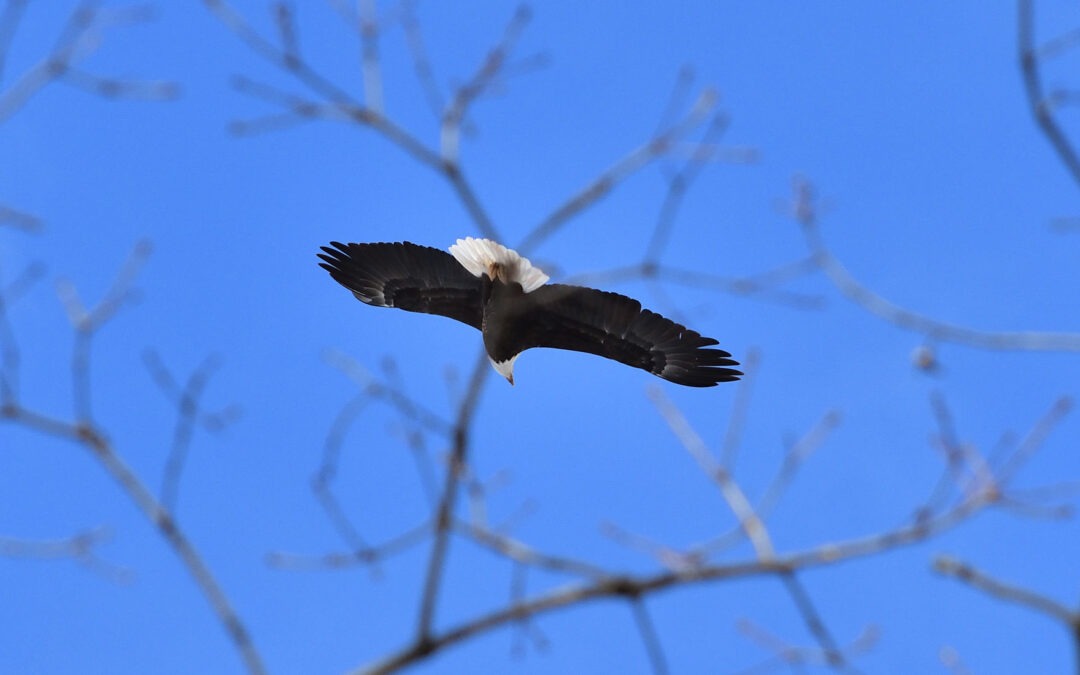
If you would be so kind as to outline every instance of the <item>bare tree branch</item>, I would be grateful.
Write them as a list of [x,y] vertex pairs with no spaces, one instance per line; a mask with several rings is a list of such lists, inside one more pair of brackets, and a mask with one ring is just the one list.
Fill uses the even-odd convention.
[[107,562],[97,554],[97,549],[111,538],[111,534],[107,528],[95,528],[63,539],[45,540],[30,540],[7,537],[0,537],[0,557],[37,559],[41,560],[56,559],[70,559],[99,574],[115,582],[122,583],[130,581],[133,576],[132,571]]
[[664,675],[669,672],[667,662],[662,645],[653,622],[642,599],[632,599],[629,604],[642,640],[645,647],[652,670],[655,675]]
[[849,665],[844,657],[843,653],[832,636],[814,605],[808,593],[796,574],[793,573],[779,576],[792,599],[804,623],[821,648],[826,661],[829,665],[840,671],[855,672]]
[[19,23],[27,5],[28,0],[7,0],[0,16],[0,84],[3,83],[8,54]]
[[108,290],[96,306],[87,309],[83,304],[74,285],[70,281],[61,279],[57,283],[57,292],[75,332],[75,339],[71,363],[74,414],[77,419],[88,423],[92,418],[91,401],[91,342],[97,330],[112,318],[121,307],[135,296],[133,286],[135,278],[153,249],[148,241],[144,240],[136,244],[132,252]]
[[7,206],[0,205],[0,225],[9,226],[29,232],[39,231],[42,225],[41,220],[31,214],[23,212]]
[[[1053,115],[1053,102],[1045,93],[1039,68],[1040,54],[1035,45],[1034,28],[1034,0],[1017,0],[1018,54],[1025,92],[1030,109],[1038,126],[1075,182],[1080,186],[1080,158]],[[1072,42],[1072,37],[1047,47],[1051,50],[1060,50],[1063,46]]]
[[971,565],[949,556],[939,555],[934,559],[933,570],[945,576],[954,579],[1006,602],[1024,606],[1046,615],[1062,623],[1072,631],[1080,630],[1080,612],[1071,609],[1048,597],[1018,586],[1001,581]]
[[497,627],[567,607],[608,599],[634,600],[673,588],[740,578],[776,575],[780,576],[868,556],[919,542],[961,523],[982,510],[988,504],[984,502],[968,502],[940,515],[927,523],[908,526],[858,539],[852,539],[794,553],[778,555],[771,559],[756,558],[748,561],[658,572],[650,575],[612,575],[592,583],[557,589],[457,625],[440,633],[431,633],[426,641],[418,641],[378,662],[350,672],[357,674],[391,673],[420,660],[433,652],[468,639]]
[[180,481],[186,461],[195,427],[200,421],[211,431],[219,431],[238,416],[238,407],[232,406],[217,414],[207,415],[200,408],[200,399],[209,380],[220,365],[220,360],[213,356],[207,357],[193,372],[182,389],[178,388],[175,381],[165,368],[156,352],[148,351],[144,353],[144,363],[165,394],[171,398],[177,407],[178,416],[171,449],[166,462],[162,480],[161,500],[166,509],[175,513]]
[[[749,668],[737,671],[737,675],[756,675],[781,669],[786,666],[794,672],[802,672],[804,666],[817,665],[836,668],[829,655],[819,647],[805,647],[792,644],[772,634],[762,627],[746,619],[739,622],[739,629],[744,635],[764,649],[773,653],[769,659]],[[878,632],[872,625],[839,652],[848,660],[867,652],[878,639]],[[851,670],[848,665],[845,669]]]
[[501,40],[489,52],[481,65],[468,81],[456,89],[450,101],[442,113],[440,143],[441,155],[447,164],[457,166],[460,160],[460,139],[462,126],[470,108],[491,86],[498,76],[505,70],[508,57],[531,17],[531,12],[526,5],[520,5],[507,25]]
[[716,109],[717,93],[711,89],[705,89],[686,115],[616,162],[574,195],[560,205],[533,228],[516,249],[523,253],[529,253],[548,239],[574,217],[600,200],[627,177],[669,151],[674,143],[702,123]]
[[252,673],[265,673],[265,668],[247,629],[198,551],[167,509],[156,499],[145,485],[115,451],[113,445],[91,421],[69,422],[35,412],[12,403],[0,409],[0,417],[31,430],[76,443],[88,449],[165,540],[193,578],[242,657],[248,671]]
[[435,79],[433,68],[429,59],[418,20],[415,15],[415,10],[418,0],[405,0],[402,4],[402,25],[407,41],[415,72],[418,80],[424,93],[429,107],[436,118],[440,118],[446,105]]
[[645,264],[657,263],[663,254],[675,224],[678,212],[687,192],[698,175],[708,156],[708,149],[718,142],[729,126],[729,118],[725,113],[719,112],[714,114],[705,129],[700,144],[696,145],[699,152],[693,153],[675,173],[668,178],[668,188],[662,201],[653,232],[645,253]]
[[859,282],[825,245],[817,225],[815,197],[812,185],[802,178],[795,181],[796,195],[792,203],[792,214],[800,225],[807,245],[818,266],[841,293],[860,307],[898,327],[919,333],[934,341],[959,343],[983,349],[1002,350],[1067,352],[1080,352],[1080,333],[1067,333],[1024,331],[982,331],[934,319],[907,309],[884,298]]
[[716,462],[704,442],[678,409],[664,396],[661,390],[653,388],[648,392],[655,405],[683,446],[697,462],[704,473],[717,484],[725,500],[752,544],[758,556],[762,561],[771,560],[776,553],[766,526],[758,516],[741,488],[734,479],[728,467]]
[[643,279],[666,282],[686,287],[722,292],[737,296],[748,297],[797,309],[813,310],[822,308],[824,301],[820,296],[785,290],[777,288],[783,284],[816,271],[817,267],[811,258],[785,264],[774,269],[740,278],[731,277],[684,269],[669,265],[644,262],[608,270],[588,272],[567,277],[564,283],[601,285]]
[[422,651],[431,640],[435,610],[438,599],[442,578],[445,573],[445,562],[453,520],[452,516],[456,502],[461,473],[466,463],[469,446],[469,432],[479,399],[489,375],[489,365],[486,353],[481,350],[473,368],[473,372],[463,400],[459,406],[454,430],[452,451],[441,497],[436,511],[434,539],[428,561],[415,644]]
[[88,450],[167,543],[197,584],[250,673],[264,673],[265,669],[247,629],[199,552],[176,521],[172,512],[158,500],[121,457],[103,429],[93,420],[90,403],[90,350],[93,337],[117,312],[131,296],[135,276],[151,250],[147,242],[140,242],[100,302],[88,310],[83,304],[74,286],[69,283],[59,285],[60,296],[76,334],[72,363],[74,422],[27,408],[12,395],[0,407],[0,419],[53,438],[72,442]]
[[[0,89],[0,123],[11,117],[39,90],[53,81],[63,81],[106,98],[140,98],[150,100],[168,100],[176,97],[178,89],[174,83],[159,81],[139,81],[102,77],[77,69],[77,65],[97,50],[101,42],[101,34],[113,25],[143,22],[151,17],[144,8],[134,7],[126,10],[109,12],[99,8],[93,2],[83,2],[72,12],[53,49],[47,56],[20,76],[7,89]],[[0,64],[1,68],[26,3],[22,1],[9,2],[0,18]]]
[[742,366],[744,374],[738,385],[729,420],[725,428],[725,434],[720,452],[720,465],[726,467],[730,470],[734,469],[735,461],[749,412],[749,404],[761,357],[759,350],[755,348],[748,351]]

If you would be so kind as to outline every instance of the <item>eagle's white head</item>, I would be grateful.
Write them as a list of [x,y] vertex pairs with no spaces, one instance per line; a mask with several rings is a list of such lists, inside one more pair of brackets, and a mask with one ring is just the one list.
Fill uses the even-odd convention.
[[520,355],[520,352],[505,361],[497,362],[489,357],[490,362],[496,371],[505,378],[512,385],[514,385],[513,369],[514,363]]

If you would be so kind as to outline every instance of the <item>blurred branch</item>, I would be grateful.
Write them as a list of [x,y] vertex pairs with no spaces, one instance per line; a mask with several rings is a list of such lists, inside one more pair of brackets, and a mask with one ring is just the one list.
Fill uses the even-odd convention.
[[13,208],[2,205],[0,205],[0,225],[13,227],[19,229],[29,232],[39,231],[41,228],[41,220],[31,214],[17,210]]
[[93,338],[116,314],[131,296],[135,277],[150,251],[149,243],[140,241],[99,303],[88,309],[83,305],[74,286],[68,281],[58,285],[59,294],[76,334],[72,360],[74,416],[72,421],[36,411],[23,405],[12,392],[0,407],[0,419],[46,436],[72,442],[88,450],[166,542],[194,580],[251,673],[265,673],[265,668],[246,628],[199,552],[178,524],[172,511],[159,501],[121,457],[107,434],[92,418],[90,403],[90,350]]
[[455,522],[454,531],[466,536],[474,542],[522,565],[554,572],[569,574],[585,578],[597,579],[608,576],[609,572],[603,568],[589,563],[569,558],[543,553],[525,543],[476,523],[467,523]]
[[[789,444],[785,451],[784,457],[776,472],[755,504],[755,509],[761,520],[767,520],[771,515],[801,466],[824,442],[829,434],[840,424],[841,414],[836,411],[827,411],[815,426],[795,442]],[[707,560],[722,551],[729,549],[739,543],[745,535],[744,530],[737,525],[732,529],[692,548],[681,555],[693,560]]]
[[415,650],[423,653],[432,638],[434,614],[445,569],[445,565],[450,533],[453,525],[453,514],[461,475],[467,460],[469,445],[469,434],[478,402],[491,369],[485,352],[481,350],[473,367],[473,371],[463,399],[460,404],[454,429],[452,449],[443,489],[436,511],[434,539],[429,557],[419,615],[419,623],[415,640]]
[[630,608],[643,643],[645,647],[652,670],[655,675],[665,675],[669,670],[662,646],[653,621],[643,601],[639,599],[630,600]]
[[720,464],[733,470],[747,419],[749,415],[749,404],[761,358],[760,351],[756,348],[751,348],[743,361],[742,369],[744,373],[742,380],[738,383],[730,417],[725,429],[725,433],[720,453]]
[[771,560],[776,554],[771,538],[764,523],[759,517],[727,466],[721,464],[714,458],[701,438],[688,422],[679,409],[666,398],[661,389],[651,387],[649,394],[660,413],[683,446],[691,455],[705,474],[716,483],[729,507],[754,548],[759,559],[763,561]]
[[105,528],[96,528],[63,539],[47,540],[30,540],[7,537],[0,537],[0,557],[46,560],[51,559],[72,559],[85,567],[114,581],[122,583],[130,580],[133,575],[131,571],[107,562],[97,555],[97,548],[111,538],[111,533]]
[[982,331],[937,320],[907,309],[886,299],[859,282],[825,245],[818,228],[816,199],[812,184],[799,177],[794,184],[795,195],[791,205],[792,215],[801,227],[807,245],[818,267],[841,293],[858,306],[900,328],[917,332],[935,341],[952,342],[985,349],[998,350],[1072,352],[1080,351],[1080,333],[1063,333],[1030,331],[1012,332]]
[[964,663],[956,649],[950,646],[944,646],[939,651],[939,659],[944,667],[947,668],[952,675],[974,675],[974,672],[967,667]]
[[[269,553],[266,558],[268,564],[276,568],[297,571],[344,569],[359,566],[368,566],[376,575],[380,572],[378,564],[384,560],[414,547],[429,539],[432,531],[431,524],[426,522],[399,534],[378,545],[359,544],[346,553],[333,553],[321,555],[308,555],[277,551]],[[346,524],[352,525],[345,520]]]
[[21,363],[21,353],[10,321],[9,310],[25,293],[32,285],[44,276],[44,266],[36,262],[27,267],[19,276],[0,291],[0,405],[11,403],[16,400],[19,392],[19,374]]
[[835,656],[819,647],[804,647],[792,644],[769,632],[764,628],[744,618],[739,623],[738,627],[741,633],[762,648],[773,653],[772,657],[752,667],[737,671],[737,675],[756,675],[781,669],[786,666],[794,672],[801,672],[803,666],[821,665],[848,672],[855,672],[852,667],[846,664],[848,660],[869,651],[878,640],[878,631],[872,626],[865,630],[844,648],[837,648],[844,665],[835,664]]
[[415,15],[415,10],[418,0],[403,0],[402,5],[402,15],[401,20],[417,79],[424,93],[429,107],[436,118],[441,118],[445,105],[444,99],[436,82],[432,65],[427,53],[419,23]]
[[371,109],[380,114],[384,112],[383,92],[379,61],[378,43],[379,31],[378,22],[374,0],[358,0],[359,28],[361,39],[362,53],[361,58],[365,99]]
[[647,246],[644,260],[646,264],[657,264],[666,248],[676,221],[677,215],[687,193],[711,154],[709,150],[716,145],[728,128],[730,120],[726,113],[716,112],[711,118],[699,143],[694,145],[698,152],[692,151],[690,156],[674,174],[668,177],[668,187],[658,213],[652,236]]
[[98,329],[114,317],[121,307],[137,295],[133,287],[135,278],[152,251],[151,242],[144,240],[137,243],[112,284],[98,304],[89,309],[84,306],[74,285],[66,279],[57,280],[57,293],[75,333],[75,338],[71,363],[74,414],[76,419],[86,422],[91,421],[91,342]]
[[820,647],[826,663],[830,666],[840,671],[855,672],[848,664],[842,651],[835,641],[805,588],[796,575],[793,573],[779,576],[785,588],[792,599],[805,625]]
[[1048,44],[1042,52],[1035,46],[1034,27],[1034,0],[1018,0],[1017,6],[1018,48],[1020,66],[1029,107],[1035,119],[1037,125],[1049,142],[1075,183],[1080,187],[1080,160],[1075,149],[1054,117],[1054,100],[1047,96],[1043,86],[1040,69],[1041,57],[1057,52],[1066,47],[1074,45],[1076,38],[1075,34]]
[[632,174],[670,151],[674,143],[698,126],[715,111],[718,95],[714,89],[705,89],[686,114],[671,125],[655,134],[652,138],[617,161],[575,194],[565,201],[534,227],[515,249],[525,255],[539,246],[568,223],[572,218],[593,205],[609,194],[613,188]]
[[178,416],[171,449],[166,462],[162,480],[161,500],[166,509],[175,512],[180,480],[186,461],[195,426],[200,423],[211,432],[220,431],[239,416],[238,406],[230,406],[217,413],[211,414],[204,413],[200,407],[200,399],[209,380],[220,365],[219,360],[213,356],[207,357],[192,373],[183,388],[179,388],[175,380],[165,367],[157,353],[148,349],[143,356],[144,363],[158,385],[177,407]]
[[1073,408],[1073,401],[1069,396],[1059,397],[1044,416],[1029,432],[1021,441],[1014,452],[1010,454],[996,472],[998,480],[1004,482],[1011,480],[1035,452],[1042,447],[1046,439],[1051,432]]
[[[257,54],[281,69],[318,99],[309,100],[245,78],[237,78],[237,88],[285,108],[286,113],[250,122],[234,122],[229,126],[236,134],[268,130],[314,118],[337,119],[368,127],[444,178],[453,189],[483,236],[499,239],[495,227],[458,162],[455,146],[448,145],[444,139],[441,152],[431,149],[383,113],[384,106],[376,45],[378,25],[366,0],[360,6],[360,33],[366,103],[361,103],[343,88],[319,74],[305,59],[298,45],[280,46],[260,35],[245,18],[224,0],[202,0],[204,4],[222,24]],[[455,130],[469,104],[483,88],[478,81],[473,81],[472,88],[459,90],[442,122],[443,138]],[[487,62],[477,76],[494,77],[491,69],[501,67],[503,61],[497,58],[493,65]],[[506,45],[501,43],[492,53],[503,55]],[[508,30],[509,38],[516,37],[516,32]],[[452,146],[455,152],[447,155]]]
[[378,662],[352,672],[356,674],[391,673],[425,658],[432,653],[498,627],[572,606],[578,606],[599,600],[620,599],[633,602],[652,594],[678,587],[759,576],[786,576],[795,571],[809,570],[872,555],[922,541],[965,520],[980,510],[986,504],[972,502],[942,514],[929,523],[904,527],[863,538],[843,541],[767,559],[756,558],[752,560],[727,564],[713,564],[643,575],[613,574],[593,582],[556,589],[461,623],[441,633],[432,633],[424,643],[416,643]]
[[[457,492],[467,476],[468,427],[488,365],[480,357],[467,391],[473,394],[460,403],[451,462],[437,512],[434,531],[416,532],[410,546],[426,535],[435,537],[429,561],[417,635],[409,645],[376,663],[354,672],[391,673],[449,646],[507,624],[523,625],[548,612],[601,599],[621,599],[636,605],[646,596],[676,587],[756,576],[775,576],[785,583],[794,605],[819,646],[786,654],[787,663],[819,662],[844,672],[856,672],[847,659],[854,647],[840,648],[796,575],[842,562],[879,554],[928,540],[961,524],[992,507],[1007,508],[1016,493],[1010,484],[1025,461],[1044,444],[1048,433],[1059,424],[1066,409],[1057,402],[1025,438],[997,461],[989,461],[975,448],[967,448],[964,462],[977,470],[952,474],[956,500],[922,510],[907,524],[862,537],[828,543],[793,552],[777,552],[762,520],[799,465],[821,444],[840,416],[830,412],[801,439],[790,445],[776,477],[764,492],[758,512],[727,470],[716,461],[684,416],[663,395],[653,394],[655,403],[684,446],[718,486],[736,519],[739,532],[755,545],[754,559],[730,562],[709,562],[707,548],[701,547],[683,552],[610,528],[614,535],[654,556],[666,569],[650,574],[627,574],[585,562],[540,552],[520,541],[487,527],[484,505],[473,505],[471,524],[452,519]],[[528,597],[517,591],[508,606],[459,623],[441,632],[434,629],[434,614],[445,570],[449,534],[464,536],[511,561],[516,575],[531,567],[578,577],[576,583]],[[485,490],[468,478],[470,500],[482,499]],[[937,409],[944,436],[954,440],[951,417],[947,421]],[[656,636],[654,631],[643,633],[646,651],[654,652],[648,635]],[[1040,496],[1036,487],[1028,497]],[[1008,469],[995,475],[996,466]],[[340,556],[336,562],[348,561],[348,556]],[[868,643],[864,635],[855,644]],[[654,664],[663,663],[652,654]],[[1043,497],[1055,496],[1047,490]]]
[[563,283],[601,285],[641,279],[662,281],[683,286],[728,293],[735,296],[748,297],[797,309],[819,309],[825,304],[821,296],[780,289],[780,285],[818,270],[817,264],[811,257],[783,264],[774,269],[743,277],[728,277],[705,272],[692,271],[660,263],[643,262],[609,270],[591,272],[565,277]]
[[1045,615],[1061,623],[1068,630],[1077,658],[1077,666],[1080,667],[1080,610],[1071,609],[1051,598],[1027,589],[999,580],[975,567],[950,556],[941,555],[935,558],[933,565],[934,570],[946,577],[954,579],[1005,602],[1023,606]]
[[387,385],[379,381],[361,364],[343,352],[336,350],[326,350],[323,355],[326,362],[340,371],[356,383],[365,397],[386,402],[404,417],[428,431],[452,440],[455,431],[454,424],[428,409],[399,389]]
[[29,0],[8,0],[0,12],[0,84],[3,83],[9,50],[23,13]]
[[447,163],[458,164],[460,157],[460,141],[461,131],[470,107],[484,94],[488,92],[499,76],[506,71],[507,60],[527,24],[531,18],[531,12],[527,6],[520,4],[505,29],[502,38],[489,52],[479,67],[470,79],[456,89],[441,115],[440,136],[440,145],[441,155]]
[[[52,51],[44,58],[21,75],[9,86],[0,90],[0,123],[11,117],[38,91],[53,81],[61,81],[106,98],[138,98],[150,100],[168,100],[177,97],[178,89],[174,83],[161,81],[141,81],[104,77],[76,68],[78,64],[99,49],[105,31],[112,26],[143,22],[152,17],[145,7],[132,7],[121,10],[104,10],[92,2],[83,2],[71,13]],[[6,57],[26,4],[25,0],[9,0],[0,19],[0,70],[5,65]]]
[[787,447],[783,460],[777,472],[765,489],[757,505],[757,511],[765,519],[770,515],[787,488],[793,480],[798,470],[806,461],[825,441],[831,432],[839,426],[842,416],[838,411],[832,410],[826,412],[814,426],[807,433]]
[[[695,566],[682,566],[650,575],[626,575],[613,572],[604,577],[579,585],[548,592],[461,624],[442,633],[429,633],[426,640],[421,640],[380,662],[356,672],[377,673],[392,672],[418,660],[435,651],[506,623],[516,622],[561,608],[607,598],[620,598],[635,601],[647,595],[677,586],[755,576],[771,575],[790,577],[795,571],[805,571],[875,554],[924,541],[958,525],[997,503],[1008,487],[1004,482],[993,481],[979,490],[967,490],[962,500],[946,510],[930,514],[908,525],[868,536],[823,545],[798,552],[765,556],[759,554],[754,560],[724,564],[702,564]],[[838,653],[839,649],[825,630],[820,618],[804,596],[795,592],[796,603],[811,631],[828,652]],[[703,449],[693,433],[675,419],[671,419],[676,431],[697,457]],[[703,462],[709,470],[714,468],[708,460]],[[744,523],[747,517],[744,513],[739,522]]]

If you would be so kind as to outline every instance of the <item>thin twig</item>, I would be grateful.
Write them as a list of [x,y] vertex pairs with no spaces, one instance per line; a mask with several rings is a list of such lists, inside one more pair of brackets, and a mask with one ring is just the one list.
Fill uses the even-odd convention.
[[422,647],[431,641],[435,611],[443,577],[446,571],[445,564],[461,473],[466,463],[469,447],[469,432],[478,403],[490,370],[486,354],[482,349],[474,366],[465,397],[460,404],[454,431],[453,444],[442,492],[436,513],[434,539],[428,562],[420,608],[416,639],[416,644]]
[[[696,154],[690,156],[676,173],[668,179],[668,186],[661,204],[654,229],[646,250],[644,260],[646,264],[656,264],[663,254],[675,225],[678,211],[682,204],[686,194],[704,166],[704,153],[700,156]],[[729,117],[724,113],[715,113],[705,129],[700,142],[702,148],[707,148],[716,143],[729,127]]]
[[426,522],[412,527],[380,544],[374,545],[363,545],[345,553],[334,553],[319,555],[307,555],[278,551],[269,553],[266,558],[268,564],[274,567],[293,571],[336,570],[351,568],[357,566],[366,566],[377,576],[380,570],[378,564],[388,558],[416,547],[431,536],[432,528],[430,523]]
[[840,425],[841,415],[838,411],[832,410],[826,412],[810,430],[787,448],[781,466],[763,492],[756,509],[760,517],[767,518],[773,511],[800,467],[825,441],[830,433]]
[[819,267],[839,291],[850,300],[869,312],[900,328],[917,332],[935,341],[959,343],[974,347],[993,350],[1072,352],[1080,351],[1080,333],[1066,333],[1027,331],[982,331],[934,319],[907,309],[884,298],[859,282],[825,245],[816,222],[816,211],[812,186],[805,181],[796,181],[796,199],[792,205],[793,213],[800,225],[807,245]]
[[743,377],[736,390],[735,397],[721,447],[719,463],[724,467],[729,471],[733,471],[736,457],[749,412],[749,404],[761,357],[760,351],[755,348],[748,350],[742,363]]
[[445,102],[436,82],[432,65],[428,56],[418,20],[415,15],[415,9],[418,0],[405,0],[402,4],[401,21],[417,78],[425,95],[429,108],[436,118],[440,118],[445,107]]
[[252,673],[266,673],[265,667],[247,629],[198,551],[171,514],[153,495],[145,485],[116,452],[112,444],[97,427],[84,422],[72,423],[34,412],[16,405],[9,405],[0,410],[0,416],[16,424],[41,433],[74,442],[88,449],[144,516],[167,542],[197,584],[241,656],[248,671]]
[[172,446],[166,461],[162,479],[161,500],[166,509],[175,513],[180,481],[186,461],[194,429],[201,416],[200,399],[209,380],[220,364],[217,358],[209,356],[201,363],[188,379],[179,396],[176,427],[174,432]]
[[0,205],[0,225],[13,227],[28,232],[35,232],[40,230],[42,226],[42,221],[31,214],[17,210],[8,206]]
[[7,0],[0,16],[0,84],[3,83],[7,57],[21,18],[29,0]]
[[66,538],[50,540],[30,540],[7,537],[0,537],[0,557],[42,559],[67,559],[74,560],[88,569],[118,583],[126,583],[132,579],[133,574],[131,570],[109,563],[101,558],[97,553],[97,549],[111,538],[111,532],[106,528],[95,528]]
[[701,438],[678,409],[666,397],[660,389],[651,388],[649,394],[661,415],[684,447],[698,463],[704,473],[717,484],[726,502],[750,541],[762,562],[772,559],[775,554],[775,549],[765,524],[759,517],[744,493],[727,468],[716,461]]
[[717,95],[713,89],[705,89],[686,114],[671,126],[617,161],[582,189],[565,201],[534,227],[517,247],[518,252],[529,253],[553,235],[575,216],[596,203],[611,192],[613,188],[635,172],[669,151],[674,143],[702,123],[715,110]]
[[440,140],[440,153],[447,166],[458,166],[460,156],[460,141],[462,126],[470,108],[489,88],[506,66],[507,60],[521,34],[531,17],[531,12],[527,6],[520,5],[505,28],[502,38],[488,53],[480,66],[468,81],[456,89],[450,101],[445,108],[441,117]]
[[359,385],[365,396],[382,401],[390,405],[400,413],[427,431],[435,433],[447,438],[453,438],[455,431],[454,424],[427,408],[398,389],[389,387],[375,379],[363,366],[350,356],[338,350],[326,350],[323,354],[324,361],[343,373]]
[[657,631],[644,603],[641,599],[631,599],[630,607],[649,660],[654,675],[664,675],[669,672],[666,658]]
[[1016,449],[996,472],[997,480],[1002,483],[1009,482],[1016,474],[1023,464],[1027,462],[1033,453],[1042,446],[1049,434],[1071,410],[1074,404],[1070,397],[1065,396],[1058,399],[1044,416],[1029,432],[1018,445]]
[[19,392],[21,353],[9,316],[10,309],[36,281],[44,276],[44,266],[40,264],[31,264],[0,293],[0,404],[15,403]]
[[[102,42],[100,34],[109,26],[146,21],[152,14],[136,8],[111,14],[96,7],[93,2],[83,2],[73,10],[61,31],[53,49],[49,54],[21,75],[8,87],[0,92],[0,123],[9,118],[24,106],[31,97],[51,82],[62,81],[107,98],[140,98],[150,100],[166,100],[175,98],[178,90],[174,82],[149,82],[103,77],[76,69],[76,65],[94,53]],[[0,69],[5,57],[25,2],[10,2],[0,20]]]
[[361,67],[363,78],[364,101],[369,108],[380,115],[384,113],[383,89],[378,50],[379,24],[374,0],[358,0],[357,4],[358,14],[359,30],[361,41]]
[[564,279],[563,283],[593,285],[606,285],[642,279],[658,280],[683,286],[728,293],[737,296],[752,297],[761,301],[772,302],[798,309],[820,309],[825,301],[818,295],[782,290],[778,286],[800,276],[816,271],[817,267],[812,259],[808,258],[790,263],[786,263],[774,269],[744,277],[731,277],[689,270],[666,264],[654,264],[646,262],[569,276]]
[[455,521],[454,531],[468,537],[478,544],[520,564],[588,579],[598,579],[610,576],[610,572],[593,564],[565,557],[540,552],[531,546],[511,537],[474,523],[464,523]]
[[1017,27],[1018,31],[1017,44],[1019,62],[1028,104],[1037,125],[1044,135],[1075,182],[1080,186],[1080,157],[1053,115],[1053,104],[1045,94],[1039,67],[1040,56],[1035,46],[1034,29],[1034,0],[1017,0]]
[[933,569],[944,576],[953,578],[999,599],[1010,603],[1022,605],[1048,616],[1070,627],[1080,625],[1080,613],[1048,597],[1018,586],[1001,581],[980,570],[953,557],[941,555],[936,557],[933,564]]
[[820,546],[799,552],[776,556],[771,559],[756,558],[744,562],[711,565],[664,571],[649,575],[616,575],[591,583],[556,589],[527,600],[463,622],[441,633],[429,633],[426,640],[418,641],[374,664],[352,671],[353,675],[391,673],[422,659],[431,653],[504,625],[564,608],[607,599],[636,599],[677,587],[742,578],[787,574],[793,571],[833,565],[840,561],[860,558],[920,542],[962,523],[982,510],[988,504],[971,500],[927,522],[906,526],[874,535]]
[[848,666],[842,652],[826,626],[804,586],[794,573],[779,575],[785,587],[793,600],[802,620],[821,648],[826,660],[829,665],[838,669],[849,670]]

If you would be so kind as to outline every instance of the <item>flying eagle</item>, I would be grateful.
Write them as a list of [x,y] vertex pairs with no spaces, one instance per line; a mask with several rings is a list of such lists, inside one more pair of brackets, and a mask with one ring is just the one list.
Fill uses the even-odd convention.
[[481,330],[485,348],[493,367],[513,385],[513,364],[524,350],[538,346],[596,354],[644,370],[672,382],[692,387],[709,387],[739,378],[743,373],[730,367],[739,365],[728,352],[710,347],[719,343],[645,308],[636,300],[618,294],[578,286],[546,283],[549,277],[516,252],[488,239],[460,238],[447,252],[411,243],[333,243],[319,254],[320,266],[361,301],[370,305],[445,316]]

